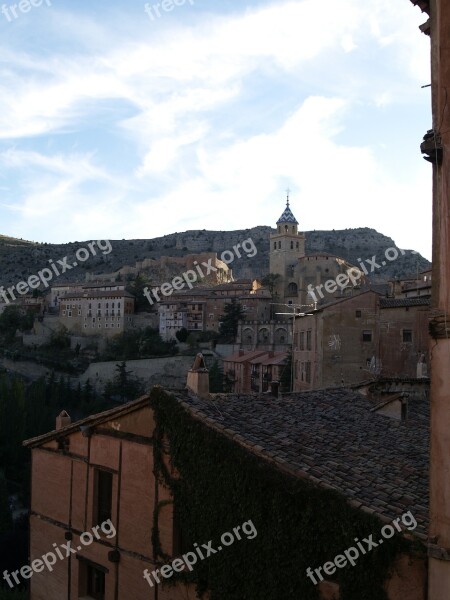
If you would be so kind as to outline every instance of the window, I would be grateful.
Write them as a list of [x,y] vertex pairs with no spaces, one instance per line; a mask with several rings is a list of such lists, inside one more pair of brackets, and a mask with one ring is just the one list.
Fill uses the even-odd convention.
[[372,331],[370,330],[364,330],[362,333],[362,341],[365,342],[372,342]]
[[361,318],[362,314],[361,310],[356,310],[355,315],[356,318]]
[[276,242],[274,242],[274,250],[276,250]]
[[86,563],[84,569],[80,569],[80,571],[85,571],[84,575],[85,577],[85,584],[84,589],[87,596],[96,600],[104,600],[105,596],[105,571],[101,570],[95,565],[90,563]]
[[295,249],[294,248],[294,243],[292,240],[290,244],[291,244],[291,250]]
[[310,363],[309,361],[305,363],[305,381],[308,383],[312,382],[311,381],[311,361]]
[[307,333],[306,338],[306,350],[311,350],[312,346],[311,345],[312,336],[312,332],[313,331],[309,330],[305,333]]
[[305,333],[306,332],[302,331],[300,333],[300,342],[299,347],[302,352],[305,348],[304,342],[305,340]]
[[97,469],[95,472],[94,503],[94,525],[99,525],[111,518],[112,510],[112,491],[113,475],[109,472]]
[[412,341],[412,330],[404,329],[402,331],[402,339],[404,343],[411,343]]
[[68,311],[68,317],[71,317],[72,315],[72,311],[70,311],[72,310]]
[[278,244],[278,248],[281,249],[281,241],[279,241]]

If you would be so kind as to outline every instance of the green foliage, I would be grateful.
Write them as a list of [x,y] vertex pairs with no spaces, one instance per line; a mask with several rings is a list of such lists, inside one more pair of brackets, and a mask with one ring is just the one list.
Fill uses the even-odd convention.
[[144,294],[144,289],[152,286],[148,278],[144,275],[139,274],[133,279],[131,279],[125,289],[135,296],[135,307],[136,311],[144,311],[148,312],[151,310],[151,306],[148,300]]
[[12,518],[11,513],[9,507],[7,484],[5,476],[3,470],[0,470],[0,535],[9,531],[12,527]]
[[48,344],[49,348],[57,349],[61,350],[62,349],[70,348],[70,337],[68,329],[64,325],[60,325],[51,333],[50,340]]
[[224,308],[224,315],[219,319],[220,323],[219,332],[219,341],[223,343],[234,343],[237,335],[239,321],[244,318],[244,312],[242,306],[233,298],[231,302],[226,304]]
[[189,335],[189,333],[187,329],[183,327],[183,328],[176,332],[176,336],[177,340],[181,343],[185,343]]
[[8,305],[0,316],[0,336],[2,336],[7,343],[13,341],[17,330],[22,331],[27,331],[33,327],[34,319],[34,314],[25,311],[16,305]]
[[223,371],[220,367],[219,363],[216,359],[209,370],[209,388],[211,393],[220,393],[224,392],[224,375]]
[[157,329],[148,327],[141,331],[126,331],[108,340],[102,359],[107,361],[116,360],[124,361],[159,356],[175,355],[178,351],[175,340],[165,342],[161,337]]
[[281,386],[281,390],[284,394],[292,391],[292,354],[291,349],[288,353],[286,362],[283,366],[281,371],[280,380]]
[[264,287],[267,287],[272,295],[274,294],[274,291],[277,284],[281,278],[281,274],[270,273],[268,274],[262,278],[261,282]]
[[105,396],[108,397],[118,396],[122,402],[133,400],[140,396],[144,391],[144,385],[139,379],[134,377],[131,371],[126,370],[126,362],[121,363],[116,365],[116,374],[112,382],[108,383],[105,388]]
[[[154,388],[151,394],[157,425],[154,443],[155,471],[162,482],[171,490],[176,508],[185,527],[188,538],[200,544],[212,540],[216,549],[222,534],[251,519],[258,533],[254,540],[243,538],[221,552],[197,563],[191,574],[176,574],[177,579],[195,580],[199,595],[209,588],[212,600],[272,600],[277,597],[286,600],[318,600],[318,590],[306,576],[306,569],[320,567],[354,544],[355,536],[361,540],[371,534],[378,540],[382,525],[376,517],[350,507],[342,495],[320,488],[306,481],[289,476],[192,417],[174,398],[159,388]],[[410,551],[410,544],[403,538],[397,535],[381,547],[358,559],[356,566],[339,569],[336,577],[341,587],[341,600],[388,600],[383,584],[398,553]],[[180,477],[176,480],[163,461],[164,447],[163,440],[168,440],[172,465]],[[157,556],[162,562],[167,558],[162,555],[156,512],[153,531]]]
[[0,600],[27,600],[28,598],[28,593],[27,591],[17,590],[12,590],[8,588],[2,589],[4,588],[0,588]]

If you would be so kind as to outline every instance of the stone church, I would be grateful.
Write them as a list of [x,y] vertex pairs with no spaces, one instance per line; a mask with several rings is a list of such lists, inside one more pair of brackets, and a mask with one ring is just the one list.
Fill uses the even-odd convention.
[[[332,293],[325,290],[323,286],[329,281],[334,281],[339,274],[346,274],[348,269],[358,269],[343,258],[324,253],[305,255],[305,234],[297,230],[299,224],[290,207],[289,196],[283,213],[276,223],[277,229],[276,233],[270,235],[270,274],[279,276],[274,282],[274,301],[282,303],[306,307],[316,299],[318,304],[330,302],[337,298],[351,295],[355,288],[351,283],[344,287],[339,287]],[[310,290],[320,288],[320,292],[315,292],[315,298],[308,292],[308,285]],[[362,284],[364,280],[362,276],[357,282]]]
[[[316,300],[316,306],[333,302],[337,299],[349,296],[360,292],[360,285],[354,286],[350,284],[342,288],[337,286],[336,292],[330,293],[324,287],[327,282],[334,282],[338,275],[345,274],[350,269],[360,272],[355,266],[342,258],[325,253],[305,255],[305,234],[298,231],[298,223],[291,209],[288,195],[285,209],[276,224],[276,232],[270,235],[270,273],[272,277],[273,285],[272,299],[273,305],[272,318],[266,321],[244,320],[239,323],[236,343],[246,351],[255,348],[282,352],[292,345],[292,320],[287,314],[296,307],[295,313],[306,312],[313,308]],[[357,284],[364,284],[364,277],[362,273]],[[315,291],[315,297],[308,292],[308,287]],[[318,293],[317,286],[323,286]],[[292,305],[292,309],[282,305]]]

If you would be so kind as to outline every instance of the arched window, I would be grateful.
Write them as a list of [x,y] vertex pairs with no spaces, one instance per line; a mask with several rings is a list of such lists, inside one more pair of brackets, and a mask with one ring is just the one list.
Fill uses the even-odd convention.
[[290,296],[292,296],[297,295],[298,291],[298,287],[296,283],[292,282],[288,285],[288,292]]

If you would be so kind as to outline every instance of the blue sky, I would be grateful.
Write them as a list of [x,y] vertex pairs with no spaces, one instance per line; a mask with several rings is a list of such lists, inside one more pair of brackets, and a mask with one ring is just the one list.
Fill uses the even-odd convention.
[[431,166],[420,157],[419,144],[430,123],[430,89],[420,87],[429,83],[429,40],[417,29],[424,16],[406,0],[310,0],[278,1],[182,0],[170,11],[152,9],[158,2],[148,2],[149,15],[140,0],[47,0],[14,18],[8,1],[0,18],[0,233],[38,241],[59,242],[92,239],[148,238],[189,229],[227,230],[274,224],[284,208],[285,188],[291,188],[291,205],[302,230],[372,227],[389,236],[402,248],[413,248],[431,258]]

